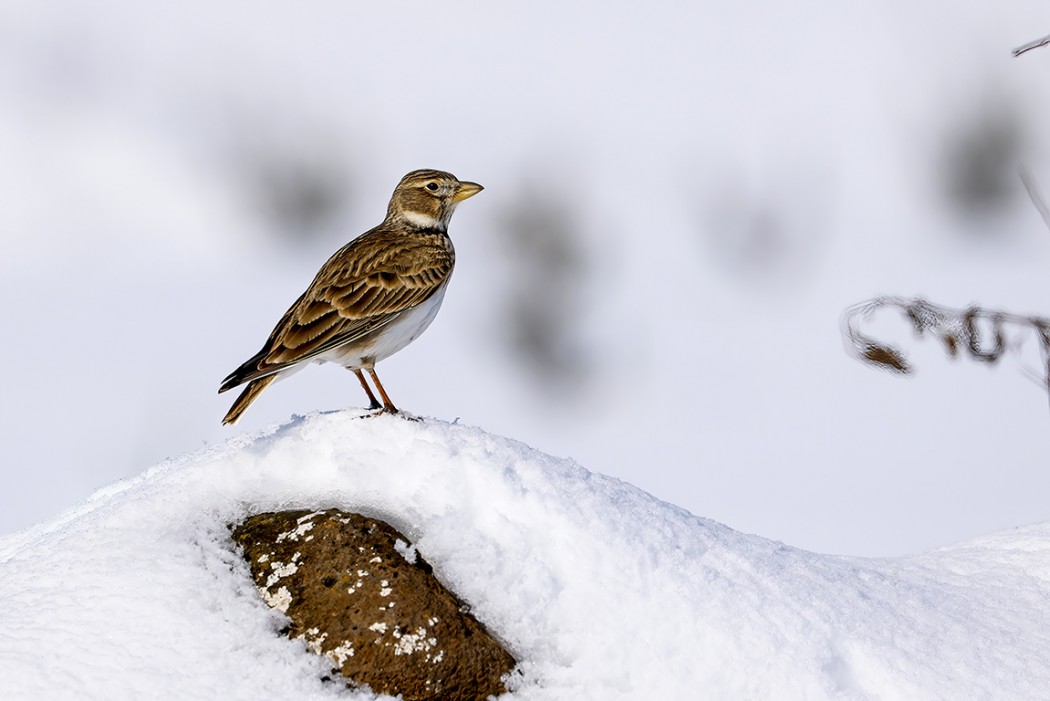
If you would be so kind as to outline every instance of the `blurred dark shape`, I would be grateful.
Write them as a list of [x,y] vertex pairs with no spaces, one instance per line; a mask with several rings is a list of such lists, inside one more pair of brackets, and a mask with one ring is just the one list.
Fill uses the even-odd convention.
[[821,180],[792,170],[790,176],[774,177],[776,184],[767,188],[761,181],[722,174],[717,185],[709,188],[704,197],[705,203],[701,212],[702,234],[707,240],[718,267],[733,274],[741,281],[775,287],[781,289],[787,284],[805,279],[805,273],[817,259],[820,244],[826,229],[824,218],[830,196]]
[[[1020,191],[1018,177],[1025,140],[1023,128],[1017,118],[1004,107],[996,105],[981,106],[974,114],[964,115],[961,122],[950,125],[945,135],[942,168],[945,193],[950,206],[963,216],[1003,214],[1015,202]],[[966,229],[988,235],[1004,230],[1003,228]]]
[[724,262],[741,272],[764,270],[778,267],[785,263],[791,246],[783,220],[776,210],[767,203],[750,202],[740,195],[720,198],[712,209],[709,221],[712,241],[715,251]]
[[343,149],[338,139],[320,132],[296,134],[293,138],[286,135],[259,131],[243,140],[237,148],[240,177],[251,207],[256,210],[275,234],[296,241],[314,237],[327,230],[342,216],[349,205],[350,188]]
[[[850,307],[843,313],[842,332],[848,353],[865,363],[904,374],[910,373],[910,369],[901,353],[895,349],[875,341],[860,331],[860,322],[871,318],[878,309],[889,307],[898,309],[910,323],[917,336],[932,334],[941,340],[949,357],[956,357],[962,348],[973,360],[995,365],[1009,350],[1020,348],[1023,342],[1022,334],[1034,331],[1046,372],[1043,379],[1044,386],[1050,391],[1050,319],[1034,316],[1024,316],[972,306],[962,310],[943,307],[917,298],[879,297]],[[1017,335],[1011,339],[1009,334],[1012,330]]]
[[498,241],[507,251],[509,261],[503,318],[506,343],[528,372],[536,377],[536,386],[548,391],[564,393],[579,390],[587,378],[589,362],[579,325],[587,285],[584,246],[576,218],[568,201],[549,191],[540,191],[533,183],[516,189],[520,196],[503,212]]
[[260,203],[278,228],[305,234],[319,230],[337,214],[344,202],[343,176],[340,170],[332,164],[310,159],[290,159],[282,161],[276,159],[260,164],[255,185]]

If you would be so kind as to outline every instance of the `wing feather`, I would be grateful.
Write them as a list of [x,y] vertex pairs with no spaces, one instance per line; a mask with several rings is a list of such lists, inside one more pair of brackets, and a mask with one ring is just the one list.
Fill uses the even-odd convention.
[[255,369],[240,375],[247,381],[275,373],[292,365],[311,360],[330,350],[355,341],[393,321],[401,314],[426,300],[446,282],[454,266],[454,252],[450,241],[444,232],[407,235],[385,229],[381,226],[356,239],[332,256],[320,270],[307,290],[288,310],[274,329],[262,351],[254,358]]

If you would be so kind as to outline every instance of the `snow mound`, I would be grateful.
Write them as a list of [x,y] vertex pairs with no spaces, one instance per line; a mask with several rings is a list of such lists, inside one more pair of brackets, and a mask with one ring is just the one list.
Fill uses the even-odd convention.
[[288,424],[175,459],[95,493],[88,501],[51,522],[0,540],[0,699],[374,698],[319,680],[328,670],[325,662],[277,633],[282,619],[262,603],[229,539],[228,525],[261,510],[340,507],[384,519],[409,536],[443,581],[472,605],[474,612],[523,664],[510,699],[842,698],[847,699],[1048,698],[1050,686],[1050,524],[1035,525],[910,558],[875,560],[819,555],[739,532],[664,503],[632,486],[474,428],[432,420],[416,422],[383,416],[362,421],[353,411],[299,417]]

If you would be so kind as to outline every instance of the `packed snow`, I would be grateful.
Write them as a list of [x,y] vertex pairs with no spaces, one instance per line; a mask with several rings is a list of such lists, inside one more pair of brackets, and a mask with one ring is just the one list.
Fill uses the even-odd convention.
[[324,660],[279,633],[282,617],[261,602],[227,527],[253,513],[278,509],[339,507],[384,519],[399,529],[522,664],[508,699],[1050,699],[1050,523],[1020,528],[916,556],[877,560],[814,554],[703,519],[623,482],[473,427],[430,419],[418,421],[346,411],[313,414],[174,459],[99,491],[56,519],[0,540],[0,699],[369,699],[373,695],[319,680],[329,669]]

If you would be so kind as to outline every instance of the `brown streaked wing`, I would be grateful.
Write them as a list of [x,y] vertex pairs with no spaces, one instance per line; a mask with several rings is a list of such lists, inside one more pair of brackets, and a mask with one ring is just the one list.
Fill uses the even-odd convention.
[[334,255],[321,269],[305,293],[288,311],[271,336],[268,352],[259,362],[259,375],[265,375],[296,363],[311,359],[329,350],[354,341],[394,320],[398,315],[426,300],[446,281],[454,265],[454,253],[446,235],[440,234],[408,236],[376,229],[350,243]]

